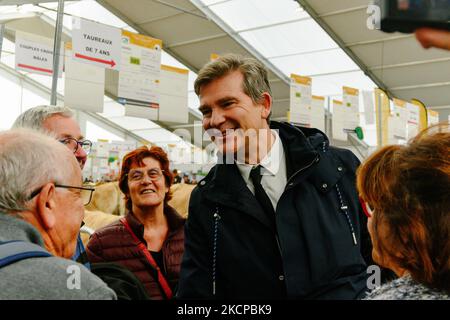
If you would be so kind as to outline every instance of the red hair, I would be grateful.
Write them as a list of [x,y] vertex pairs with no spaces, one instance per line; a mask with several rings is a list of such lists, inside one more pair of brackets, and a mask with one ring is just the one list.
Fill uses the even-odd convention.
[[[450,292],[450,133],[447,126],[442,124],[431,128],[421,133],[406,146],[393,145],[384,147],[369,157],[359,168],[357,174],[357,186],[360,197],[374,209],[372,235],[374,249],[378,252],[381,260],[388,259],[395,265],[409,272],[415,280],[430,287]],[[386,228],[382,234],[379,229],[381,225]],[[443,128],[447,128],[446,132],[439,130]]]
[[126,208],[131,211],[132,206],[132,202],[129,196],[129,191],[128,180],[127,176],[130,170],[133,165],[141,166],[145,166],[143,162],[144,159],[149,157],[154,159],[159,162],[164,176],[166,185],[169,189],[165,196],[164,205],[172,198],[170,187],[173,182],[173,176],[170,170],[169,165],[170,163],[167,155],[163,149],[157,146],[153,146],[149,147],[145,146],[142,146],[130,152],[124,156],[119,177],[119,187],[124,194],[126,203]]

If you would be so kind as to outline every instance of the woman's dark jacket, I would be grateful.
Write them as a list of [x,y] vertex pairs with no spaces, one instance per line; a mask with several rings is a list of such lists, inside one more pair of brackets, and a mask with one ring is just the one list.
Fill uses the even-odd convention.
[[[103,262],[113,262],[123,266],[130,270],[144,285],[150,298],[158,300],[165,299],[164,293],[157,281],[157,274],[156,269],[152,267],[143,254],[138,248],[136,242],[120,221],[118,221],[100,229],[93,234],[86,248],[90,263]],[[180,266],[184,248],[184,227],[185,219],[180,216],[172,207],[166,205],[164,212],[168,222],[169,228],[169,232],[167,237],[162,246],[163,264],[162,269],[173,292],[175,292],[179,278]],[[128,213],[125,217],[136,236],[146,245],[147,244],[143,237],[144,231],[144,227],[136,217],[132,213]]]

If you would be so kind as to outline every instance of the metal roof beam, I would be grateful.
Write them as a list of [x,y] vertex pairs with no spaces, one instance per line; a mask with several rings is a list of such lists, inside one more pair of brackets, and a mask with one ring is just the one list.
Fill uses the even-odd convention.
[[320,53],[324,52],[331,51],[339,49],[339,47],[338,46],[330,48],[314,50],[301,52],[286,54],[284,54],[272,56],[267,57],[267,59],[275,59],[288,57],[295,56],[310,54]]
[[320,18],[328,17],[341,14],[363,10],[367,10],[368,6],[369,5],[362,5],[364,6],[359,6],[351,8],[339,10],[334,11],[326,13],[320,14],[317,16]]
[[382,70],[396,68],[407,67],[419,65],[434,63],[437,63],[450,61],[450,57],[446,57],[448,58],[440,58],[428,60],[403,63],[394,64],[388,65],[382,65],[371,67],[370,66],[370,70]]
[[177,13],[168,15],[167,15],[156,17],[152,19],[144,21],[137,23],[139,25],[143,25],[160,21],[170,18],[178,16],[184,14],[180,12]]
[[346,43],[345,46],[347,47],[351,47],[363,45],[367,45],[381,43],[391,41],[399,40],[407,38],[411,38],[415,36],[413,34],[409,34],[407,35],[402,35],[389,37],[381,39],[372,40],[362,41],[350,43]]
[[311,20],[311,17],[305,17],[301,18],[295,19],[290,20],[273,23],[256,27],[246,28],[247,29],[236,30],[235,32],[239,34],[240,33],[248,32],[252,31],[256,31],[273,27],[289,24],[303,21],[307,20]]
[[214,35],[200,38],[195,39],[181,42],[170,44],[169,44],[164,48],[168,49],[171,49],[177,47],[189,45],[203,42],[212,40],[217,39],[223,38],[229,36],[225,33],[221,33],[221,34]]
[[390,90],[392,91],[396,91],[407,90],[416,89],[431,88],[445,86],[450,86],[450,82],[438,82],[434,83],[430,83],[417,85],[405,86],[391,87]]
[[187,14],[195,16],[203,19],[208,20],[208,19],[206,16],[197,14],[193,12],[190,10],[168,3],[164,1],[158,0],[150,0],[153,2],[166,6],[181,12]]
[[439,106],[427,107],[427,108],[435,110],[443,110],[450,109],[450,105],[448,106]]

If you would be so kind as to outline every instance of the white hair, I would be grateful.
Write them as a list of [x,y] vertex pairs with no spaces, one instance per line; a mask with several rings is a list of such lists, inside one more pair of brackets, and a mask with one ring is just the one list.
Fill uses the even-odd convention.
[[34,130],[26,129],[23,128],[0,132],[0,212],[4,213],[25,211],[31,194],[36,190],[47,183],[52,182],[59,184],[66,184],[72,176],[76,174],[76,170],[80,170],[72,153],[65,146],[49,136]]
[[28,128],[41,131],[47,131],[43,128],[43,124],[45,120],[55,115],[60,115],[67,118],[71,118],[75,115],[71,108],[64,106],[41,105],[29,109],[22,113],[15,121],[12,128]]

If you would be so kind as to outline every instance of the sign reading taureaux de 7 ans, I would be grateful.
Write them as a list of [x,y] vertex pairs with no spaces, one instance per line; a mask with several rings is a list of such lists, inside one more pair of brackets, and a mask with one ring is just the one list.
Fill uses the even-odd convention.
[[82,19],[78,17],[73,17],[72,43],[73,47],[73,59],[82,62],[114,70],[120,70],[121,54],[121,29]]

